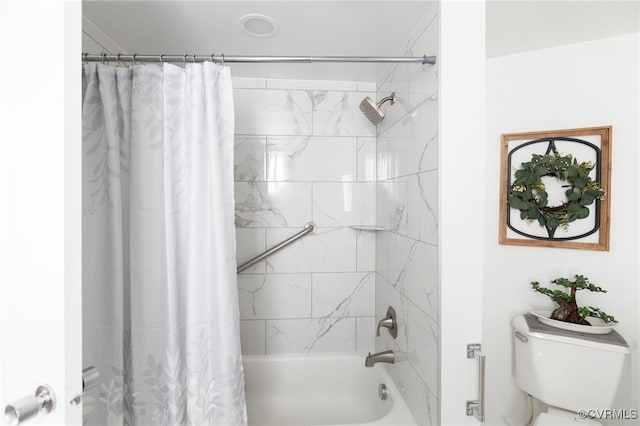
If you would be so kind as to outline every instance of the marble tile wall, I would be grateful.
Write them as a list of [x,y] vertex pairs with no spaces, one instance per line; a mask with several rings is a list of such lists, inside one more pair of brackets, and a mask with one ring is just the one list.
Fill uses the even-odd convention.
[[[398,316],[399,332],[397,339],[392,339],[388,333],[382,333],[375,341],[376,351],[393,349],[396,354],[396,364],[386,366],[399,387],[404,391],[404,397],[419,425],[434,425],[438,423],[438,302],[438,89],[437,66],[402,64],[393,67],[378,83],[377,97],[382,98],[395,90],[397,99],[396,104],[384,106],[386,117],[377,128],[377,222],[386,228],[376,234],[375,319],[383,318],[389,305],[395,308]],[[413,56],[438,54],[438,28],[437,9],[432,14],[426,16],[410,38],[401,53]]]
[[234,78],[235,123],[235,181],[237,260],[242,263],[301,230],[311,220],[318,226],[317,232],[300,240],[238,275],[243,354],[372,351],[374,347],[375,269],[375,236],[372,231],[355,230],[351,226],[376,224],[376,128],[359,112],[358,105],[365,96],[375,97],[376,84],[363,82],[284,80]]

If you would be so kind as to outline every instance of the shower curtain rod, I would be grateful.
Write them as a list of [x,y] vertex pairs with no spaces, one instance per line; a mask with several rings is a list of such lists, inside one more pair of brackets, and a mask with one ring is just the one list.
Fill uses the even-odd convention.
[[109,54],[105,53],[99,54],[82,53],[82,60],[86,62],[130,62],[135,64],[137,62],[152,62],[191,63],[209,61],[223,64],[228,63],[344,63],[352,62],[355,63],[402,63],[435,64],[436,60],[436,56],[406,57],[381,57],[359,56],[256,56],[214,55],[201,55],[191,54],[177,55],[159,54],[155,55],[147,54]]

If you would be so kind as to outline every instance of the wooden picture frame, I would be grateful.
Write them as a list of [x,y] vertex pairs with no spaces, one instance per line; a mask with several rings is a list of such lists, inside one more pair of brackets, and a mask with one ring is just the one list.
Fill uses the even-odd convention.
[[[561,130],[503,134],[501,138],[501,168],[500,175],[499,244],[510,245],[579,249],[609,251],[610,187],[611,126],[596,127]],[[523,219],[522,215],[527,213],[510,206],[509,201],[514,192],[523,190],[512,187],[517,169],[525,167],[523,163],[532,161],[534,155],[545,155],[550,153],[565,156],[571,155],[578,163],[587,162],[593,164],[593,168],[587,176],[597,183],[604,192],[600,199],[596,199],[592,204],[582,207],[587,208],[589,212],[583,212],[580,219],[576,219],[565,226],[549,227],[529,218]],[[553,189],[556,204],[549,202],[549,206],[566,206],[568,202],[565,193],[567,187],[575,189],[567,180],[562,180],[553,176],[544,175],[550,185],[545,184],[544,191],[551,192]],[[519,205],[511,198],[513,205]],[[519,208],[526,210],[527,206]]]

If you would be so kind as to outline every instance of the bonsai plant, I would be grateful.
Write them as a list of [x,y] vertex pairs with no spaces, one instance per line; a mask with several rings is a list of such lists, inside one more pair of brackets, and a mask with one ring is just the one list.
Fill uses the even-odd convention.
[[[556,320],[589,326],[592,325],[585,319],[587,316],[599,318],[606,323],[618,323],[613,316],[609,315],[597,308],[591,306],[585,307],[579,307],[576,300],[576,294],[578,290],[588,290],[592,292],[606,293],[606,290],[590,282],[587,277],[580,275],[574,275],[575,280],[572,281],[567,278],[556,278],[550,282],[565,288],[563,289],[554,290],[542,286],[536,281],[530,282],[534,291],[546,295],[559,305],[552,313],[550,318]],[[564,289],[569,289],[569,294]]]

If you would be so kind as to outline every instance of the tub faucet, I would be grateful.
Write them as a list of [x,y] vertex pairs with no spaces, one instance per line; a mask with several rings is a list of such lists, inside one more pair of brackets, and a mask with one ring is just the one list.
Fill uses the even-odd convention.
[[388,350],[386,351],[380,352],[373,354],[369,353],[365,360],[365,367],[373,367],[376,363],[381,362],[390,363],[394,364],[395,360],[394,354],[392,350]]

